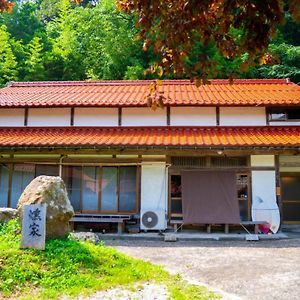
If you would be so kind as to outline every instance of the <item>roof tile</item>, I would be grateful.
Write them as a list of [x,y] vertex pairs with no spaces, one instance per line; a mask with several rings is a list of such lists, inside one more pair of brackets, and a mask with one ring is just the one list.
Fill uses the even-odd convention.
[[263,127],[158,127],[96,127],[92,128],[84,127],[52,127],[48,128],[34,127],[22,127],[10,128],[4,127],[0,128],[0,147],[46,147],[50,146],[59,147],[72,147],[77,146],[88,147],[90,146],[103,147],[109,146],[114,147],[128,146],[153,147],[165,146],[176,147],[218,147],[222,146],[239,147],[247,146],[260,147],[270,146],[275,147],[289,146],[292,147],[300,147],[300,127],[278,126],[265,126]]
[[[126,106],[147,106],[144,96],[148,93],[148,87],[151,82],[146,80],[142,81],[136,81],[96,81],[40,82],[15,82],[4,88],[0,89],[0,107],[48,107],[85,106],[111,107]],[[261,105],[265,106],[280,105],[300,105],[300,87],[292,83],[285,79],[244,79],[242,80],[235,80],[234,84],[230,84],[228,80],[212,80],[210,85],[201,85],[198,89],[192,82],[185,80],[165,80],[162,85],[157,88],[163,92],[166,98],[165,105],[176,106],[184,105],[229,106],[242,106]]]

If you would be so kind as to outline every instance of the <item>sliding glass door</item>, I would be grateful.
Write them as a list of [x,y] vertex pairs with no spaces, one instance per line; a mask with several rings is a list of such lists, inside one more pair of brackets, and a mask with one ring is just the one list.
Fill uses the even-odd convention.
[[64,177],[70,200],[75,210],[79,212],[123,213],[133,213],[137,211],[137,167],[92,167],[66,166],[64,169]]
[[134,167],[123,167],[119,168],[119,210],[122,211],[134,211],[136,208],[137,189],[136,185],[137,179],[137,175],[136,168]]
[[98,210],[99,190],[99,169],[96,167],[83,167],[82,170],[82,210],[91,211],[93,211]]
[[116,167],[103,167],[102,170],[101,192],[101,210],[104,211],[114,212],[118,211],[118,168]]
[[12,181],[11,188],[11,192],[10,207],[15,208],[17,207],[17,204],[20,197],[24,190],[27,186],[35,177],[35,165],[27,164],[15,164],[13,167]]

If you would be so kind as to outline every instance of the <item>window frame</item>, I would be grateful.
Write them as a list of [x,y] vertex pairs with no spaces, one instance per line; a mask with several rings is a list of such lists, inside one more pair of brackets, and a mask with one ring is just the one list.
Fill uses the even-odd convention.
[[[131,215],[137,214],[139,210],[140,190],[140,167],[138,166],[127,165],[117,166],[109,166],[111,165],[103,166],[96,166],[98,174],[98,185],[99,189],[98,198],[98,210],[89,210],[87,209],[83,210],[83,168],[87,166],[81,164],[81,175],[80,180],[81,184],[80,199],[79,201],[80,205],[80,210],[74,211],[77,213],[89,213],[108,214],[106,215],[113,214],[133,214]],[[135,205],[135,209],[131,211],[120,210],[120,168],[124,167],[134,167],[136,170],[136,190]],[[103,169],[108,167],[117,168],[117,210],[102,210],[102,187]],[[63,167],[63,179],[67,184],[66,177],[66,167],[74,167],[77,165],[70,165]]]
[[[300,122],[300,108],[294,107],[275,107],[273,108],[271,107],[267,109],[268,122]],[[292,110],[298,110],[299,112],[299,118],[289,118],[289,111],[291,111]],[[281,113],[285,115],[285,117],[281,119],[277,118],[272,118],[272,115],[277,113]]]

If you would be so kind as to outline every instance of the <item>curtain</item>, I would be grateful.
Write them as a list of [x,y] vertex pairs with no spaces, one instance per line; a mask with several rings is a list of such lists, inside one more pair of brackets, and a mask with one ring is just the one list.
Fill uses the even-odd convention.
[[183,217],[184,224],[215,224],[236,223],[240,222],[238,201],[236,193],[236,180],[234,172],[222,171],[215,172],[213,171],[190,171],[182,171],[182,195]]

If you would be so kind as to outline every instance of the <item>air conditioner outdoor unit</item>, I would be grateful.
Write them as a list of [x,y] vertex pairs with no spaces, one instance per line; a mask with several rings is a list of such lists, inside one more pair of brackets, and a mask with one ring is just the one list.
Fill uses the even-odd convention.
[[153,230],[165,230],[166,228],[166,218],[165,211],[161,210],[148,210],[146,211],[141,211],[141,222],[140,226],[141,230],[148,230],[146,231]]

